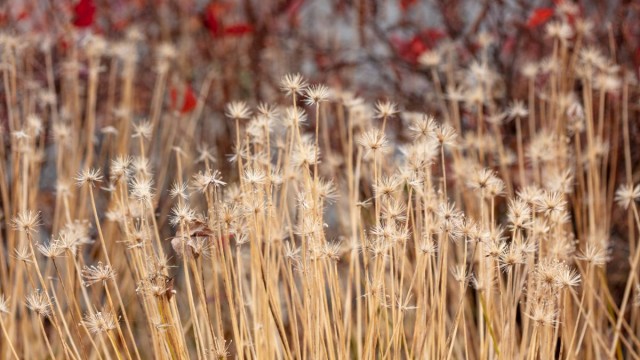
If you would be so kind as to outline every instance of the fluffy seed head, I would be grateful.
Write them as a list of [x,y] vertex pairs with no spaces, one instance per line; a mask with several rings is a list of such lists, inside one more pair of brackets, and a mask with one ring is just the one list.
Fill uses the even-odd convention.
[[251,112],[244,101],[234,101],[226,105],[225,115],[230,118],[234,120],[245,120],[251,118]]
[[112,313],[108,312],[95,312],[95,313],[86,315],[83,322],[87,329],[92,333],[98,335],[113,330],[117,328],[117,321],[115,317]]
[[170,217],[170,224],[174,226],[178,226],[178,225],[192,222],[196,218],[195,211],[185,204],[176,206],[172,209],[172,213]]
[[298,73],[294,74],[288,74],[283,77],[280,84],[281,86],[281,90],[285,92],[289,96],[296,94],[301,94],[304,89],[307,85],[307,84],[303,77]]
[[312,85],[304,90],[305,102],[309,106],[318,104],[325,101],[329,100],[330,92],[329,88],[321,84]]
[[129,167],[131,166],[132,160],[131,156],[125,155],[119,155],[114,159],[112,160],[110,170],[110,176],[112,181],[116,182],[122,179],[128,178],[130,171]]
[[510,225],[509,227],[513,230],[521,230],[530,229],[532,225],[531,216],[531,210],[528,204],[520,199],[515,200],[510,200],[508,210],[507,217]]
[[106,281],[115,279],[116,273],[114,269],[109,265],[104,265],[101,261],[97,265],[85,266],[82,272],[83,277],[85,280],[85,285],[87,287],[100,282],[105,283]]
[[375,106],[375,116],[378,118],[386,118],[390,117],[394,115],[398,112],[396,104],[393,103],[389,101],[378,101]]
[[229,357],[230,353],[229,352],[230,342],[228,345],[226,340],[221,338],[215,337],[212,351],[216,358],[220,359]]
[[525,105],[523,104],[525,103],[520,100],[516,100],[511,103],[511,104],[507,110],[507,114],[509,118],[523,118],[527,116],[528,115],[528,111]]
[[263,170],[262,170],[258,168],[249,168],[244,171],[243,179],[248,183],[254,186],[259,185],[261,185],[265,183],[267,179],[267,177]]
[[12,221],[13,228],[19,231],[23,232],[27,234],[32,234],[36,232],[36,228],[40,225],[40,213],[32,210],[26,210],[20,212]]
[[372,129],[364,133],[358,138],[357,142],[365,148],[365,156],[371,153],[385,153],[389,150],[389,146],[388,141],[386,137],[380,130],[376,129]]
[[76,182],[79,187],[86,185],[93,187],[95,187],[95,185],[103,180],[103,177],[100,169],[96,168],[92,168],[90,169],[86,169],[79,172],[75,178]]
[[438,142],[443,146],[455,146],[455,141],[457,137],[457,134],[454,128],[447,124],[442,124],[444,125],[439,126],[434,129],[433,135]]
[[622,184],[616,192],[615,199],[619,206],[625,209],[628,209],[630,205],[636,202],[640,197],[640,185]]
[[143,203],[150,204],[152,200],[153,196],[153,189],[152,187],[153,183],[152,179],[148,178],[133,178],[130,183],[131,191],[131,196],[135,199]]
[[222,186],[226,185],[226,182],[222,181],[222,177],[220,171],[210,169],[204,172],[198,172],[193,178],[192,186],[204,193],[208,191],[208,189],[212,188],[218,188]]
[[49,317],[51,314],[51,303],[48,298],[46,294],[39,290],[36,291],[26,296],[26,306],[31,310],[35,312],[39,315],[43,317]]
[[8,314],[9,312],[8,299],[5,299],[5,298],[4,294],[0,294],[0,314],[5,313],[3,314]]
[[183,182],[175,181],[172,185],[169,192],[171,198],[182,198],[183,200],[187,200],[188,198],[188,193],[187,191],[188,187],[186,182]]
[[541,213],[549,217],[561,214],[565,212],[566,206],[566,202],[563,198],[562,194],[557,192],[547,192],[544,196],[540,197],[536,202],[536,210]]
[[46,244],[39,243],[35,246],[41,254],[47,258],[54,259],[64,254],[65,249],[61,247],[58,241],[52,239]]
[[592,265],[597,267],[605,265],[609,261],[609,256],[608,252],[599,245],[591,244],[587,244],[586,248],[582,251],[580,255],[575,258],[586,262]]
[[134,124],[134,131],[132,135],[133,138],[143,138],[148,140],[151,136],[153,131],[153,129],[152,125],[150,121],[143,121],[137,124]]
[[423,115],[414,119],[411,123],[408,129],[411,134],[415,140],[424,140],[431,136],[436,129],[437,125],[435,118],[429,115],[423,114]]

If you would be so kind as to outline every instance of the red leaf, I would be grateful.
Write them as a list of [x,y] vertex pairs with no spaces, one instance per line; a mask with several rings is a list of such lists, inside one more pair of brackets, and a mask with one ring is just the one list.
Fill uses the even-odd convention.
[[411,55],[417,57],[418,56],[429,48],[422,39],[418,38],[420,37],[415,36],[410,41],[408,50]]
[[95,20],[96,8],[95,4],[93,0],[80,0],[74,7],[73,11],[74,11],[73,25],[77,27],[83,28],[91,26]]
[[527,22],[527,28],[534,28],[539,26],[547,22],[554,14],[554,8],[536,8],[530,16]]
[[225,35],[234,36],[241,36],[250,33],[254,31],[254,27],[247,23],[237,23],[231,25],[224,28],[224,33]]
[[185,93],[183,105],[181,109],[181,113],[186,113],[190,112],[195,108],[197,104],[197,100],[194,92],[190,86],[188,86]]
[[17,20],[20,21],[28,19],[29,15],[29,13],[25,10],[24,10],[20,12],[17,17]]
[[222,35],[224,31],[220,19],[221,15],[222,16],[229,10],[230,6],[226,4],[222,3],[212,2],[205,8],[203,16],[203,22],[205,26],[209,31],[213,37],[218,37]]
[[430,48],[417,34],[408,40],[401,40],[396,38],[392,38],[391,41],[395,46],[399,56],[405,60],[411,63],[416,63],[418,56],[423,52]]
[[[189,113],[196,107],[197,103],[197,99],[193,90],[190,85],[186,85],[184,90],[184,94],[182,94],[182,105],[179,110],[183,114]],[[177,88],[175,86],[170,89],[170,107],[175,110],[177,107],[177,103],[180,95]]]
[[219,36],[220,32],[220,24],[218,20],[213,11],[211,11],[212,6],[209,6],[205,12],[204,17],[204,24],[207,29],[208,29],[212,36],[216,37]]
[[407,11],[409,7],[414,6],[412,5],[416,4],[417,0],[400,0],[400,7],[402,10],[403,11]]

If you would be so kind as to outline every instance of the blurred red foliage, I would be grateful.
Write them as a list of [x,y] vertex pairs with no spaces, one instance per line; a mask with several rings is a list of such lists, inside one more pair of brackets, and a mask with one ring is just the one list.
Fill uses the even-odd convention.
[[184,93],[182,96],[182,105],[178,108],[177,104],[180,97],[179,90],[176,86],[171,87],[170,92],[170,104],[171,108],[175,110],[178,109],[181,114],[186,114],[192,111],[196,107],[197,103],[197,99],[195,93],[190,85],[185,85]]
[[81,0],[73,7],[74,14],[73,21],[73,25],[80,28],[90,27],[93,23],[95,19],[96,13],[96,6],[93,0]]
[[255,30],[254,29],[252,25],[247,23],[241,22],[224,27],[224,33],[225,35],[234,36],[240,36],[251,33]]
[[530,16],[527,22],[527,27],[534,28],[544,24],[549,21],[554,14],[554,8],[536,8]]

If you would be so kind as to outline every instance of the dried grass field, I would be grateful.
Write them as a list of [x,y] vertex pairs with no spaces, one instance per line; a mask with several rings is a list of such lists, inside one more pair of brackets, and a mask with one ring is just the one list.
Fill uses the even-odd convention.
[[627,1],[273,0],[74,1],[12,0],[0,6],[0,271],[0,359],[162,359],[640,359],[640,201],[639,130],[640,5]]

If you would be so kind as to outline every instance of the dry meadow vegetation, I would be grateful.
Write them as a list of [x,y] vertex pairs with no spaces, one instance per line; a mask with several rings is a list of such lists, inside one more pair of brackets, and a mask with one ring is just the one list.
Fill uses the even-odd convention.
[[[300,75],[297,68],[261,77],[275,79],[277,89],[270,96],[250,97],[218,86],[232,66],[204,68],[192,87],[181,75],[191,65],[179,42],[146,41],[143,31],[132,29],[119,38],[91,34],[82,18],[66,29],[64,43],[16,30],[0,34],[0,150],[5,161],[0,162],[0,357],[19,359],[348,359],[640,359],[640,228],[637,154],[638,74],[616,60],[615,47],[589,36],[600,24],[578,16],[577,4],[559,2],[550,15],[538,8],[526,25],[537,30],[545,52],[520,64],[509,78],[496,68],[491,50],[497,41],[489,32],[478,35],[475,56],[458,56],[458,44],[449,40],[419,51],[413,65],[431,84],[425,107],[410,106],[397,90],[373,99],[317,75]],[[238,24],[224,29],[227,45],[259,34],[257,29]],[[236,94],[217,111],[211,107],[219,91]],[[252,87],[252,77],[239,80]]]

